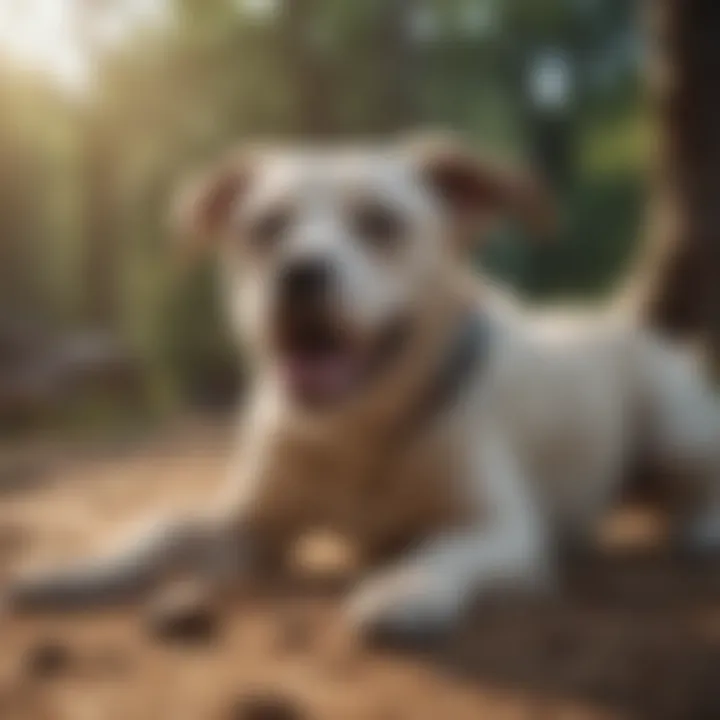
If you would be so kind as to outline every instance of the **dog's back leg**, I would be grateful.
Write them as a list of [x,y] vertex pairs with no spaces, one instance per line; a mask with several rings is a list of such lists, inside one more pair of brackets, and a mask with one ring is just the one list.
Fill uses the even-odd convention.
[[652,450],[656,461],[669,470],[674,482],[673,494],[678,500],[675,510],[680,517],[682,537],[689,547],[697,550],[720,549],[720,394],[693,359],[670,348],[654,345],[651,355],[643,365],[646,372],[652,442]]

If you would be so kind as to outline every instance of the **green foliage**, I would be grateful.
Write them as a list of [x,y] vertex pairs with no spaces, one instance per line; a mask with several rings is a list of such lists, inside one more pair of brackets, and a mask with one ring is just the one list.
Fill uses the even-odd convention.
[[233,402],[240,378],[241,363],[237,357],[237,349],[232,345],[218,300],[214,274],[212,268],[206,267],[201,272],[180,282],[174,293],[168,294],[169,302],[162,315],[162,321],[157,328],[156,343],[160,345],[164,366],[171,369],[171,380],[176,390],[180,390],[194,402],[203,405],[226,405]]
[[[383,0],[280,3],[278,14],[259,15],[243,10],[240,0],[174,0],[171,21],[156,29],[138,30],[127,44],[97,59],[95,91],[80,99],[66,95],[48,82],[0,65],[0,234],[0,308],[18,309],[70,329],[94,320],[91,306],[102,296],[115,307],[100,317],[138,353],[160,397],[203,398],[227,394],[238,363],[225,335],[208,273],[182,279],[174,268],[164,216],[176,182],[186,169],[232,143],[254,136],[300,136],[316,129],[336,136],[375,133],[426,123],[451,126],[506,156],[544,158],[538,116],[529,108],[525,73],[536,48],[550,45],[568,52],[574,63],[576,96],[566,109],[566,128],[558,139],[571,158],[557,192],[568,223],[555,248],[538,251],[514,231],[489,248],[487,262],[499,273],[538,295],[599,292],[610,284],[632,248],[642,208],[643,177],[652,137],[640,103],[634,62],[623,57],[620,39],[633,35],[633,4],[622,1],[571,3],[559,0],[429,0],[421,5],[435,11],[432,31],[410,42],[396,14],[421,3]],[[603,63],[613,70],[598,84],[595,69]]]

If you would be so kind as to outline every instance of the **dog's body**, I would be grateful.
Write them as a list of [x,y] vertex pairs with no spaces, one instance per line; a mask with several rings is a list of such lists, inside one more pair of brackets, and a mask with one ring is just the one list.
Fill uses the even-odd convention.
[[[462,269],[454,243],[474,209],[502,204],[532,210],[532,199],[526,190],[445,148],[420,161],[385,157],[277,161],[251,182],[237,170],[204,187],[191,208],[215,234],[227,231],[233,218],[265,243],[283,235],[284,251],[254,250],[241,270],[226,257],[235,323],[258,357],[256,382],[244,413],[237,466],[232,471],[227,492],[199,517],[158,525],[119,554],[90,566],[18,583],[12,593],[18,603],[115,597],[155,583],[164,573],[190,566],[235,575],[278,559],[301,533],[319,527],[335,530],[357,544],[370,565],[390,560],[361,583],[351,602],[351,613],[360,624],[418,631],[453,620],[471,595],[498,585],[536,585],[550,579],[557,542],[586,537],[619,497],[629,466],[640,457],[672,470],[687,502],[677,504],[679,520],[690,523],[698,541],[720,541],[720,404],[697,366],[684,354],[615,312],[535,314]],[[277,317],[276,273],[320,255],[340,279],[319,313],[305,266],[302,287]],[[305,345],[307,315],[296,318],[303,303],[314,321],[329,314],[351,329],[319,349]],[[373,206],[349,232],[343,208],[372,191],[404,216],[390,219]],[[273,218],[247,220],[281,198],[295,203],[295,225]],[[272,336],[273,321],[284,330],[290,316],[289,335]],[[359,228],[379,246],[366,249]],[[401,224],[404,246],[393,245]],[[398,318],[408,321],[398,332]]]

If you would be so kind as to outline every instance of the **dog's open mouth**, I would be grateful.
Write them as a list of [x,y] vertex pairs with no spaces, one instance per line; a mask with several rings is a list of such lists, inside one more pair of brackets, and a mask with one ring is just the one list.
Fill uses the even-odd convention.
[[331,405],[348,398],[352,394],[362,388],[382,371],[399,353],[408,335],[409,323],[400,321],[389,323],[371,339],[360,340],[356,335],[330,319],[319,318],[300,323],[294,323],[280,333],[278,347],[282,380],[294,399],[306,405],[321,406]]

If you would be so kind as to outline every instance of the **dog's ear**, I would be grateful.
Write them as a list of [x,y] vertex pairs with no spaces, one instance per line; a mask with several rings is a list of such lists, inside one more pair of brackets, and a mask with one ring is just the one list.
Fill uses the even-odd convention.
[[250,178],[250,162],[246,154],[239,151],[193,176],[181,188],[177,194],[172,208],[170,221],[174,232],[181,240],[182,255],[194,257],[208,248],[222,233],[226,227],[233,209],[248,186]]
[[472,152],[459,141],[448,135],[424,135],[406,140],[406,145],[433,191],[437,193],[447,205],[458,229],[465,234],[485,226],[502,216],[515,215],[533,235],[546,238],[555,233],[557,221],[555,210],[548,193],[541,183],[533,176]]

